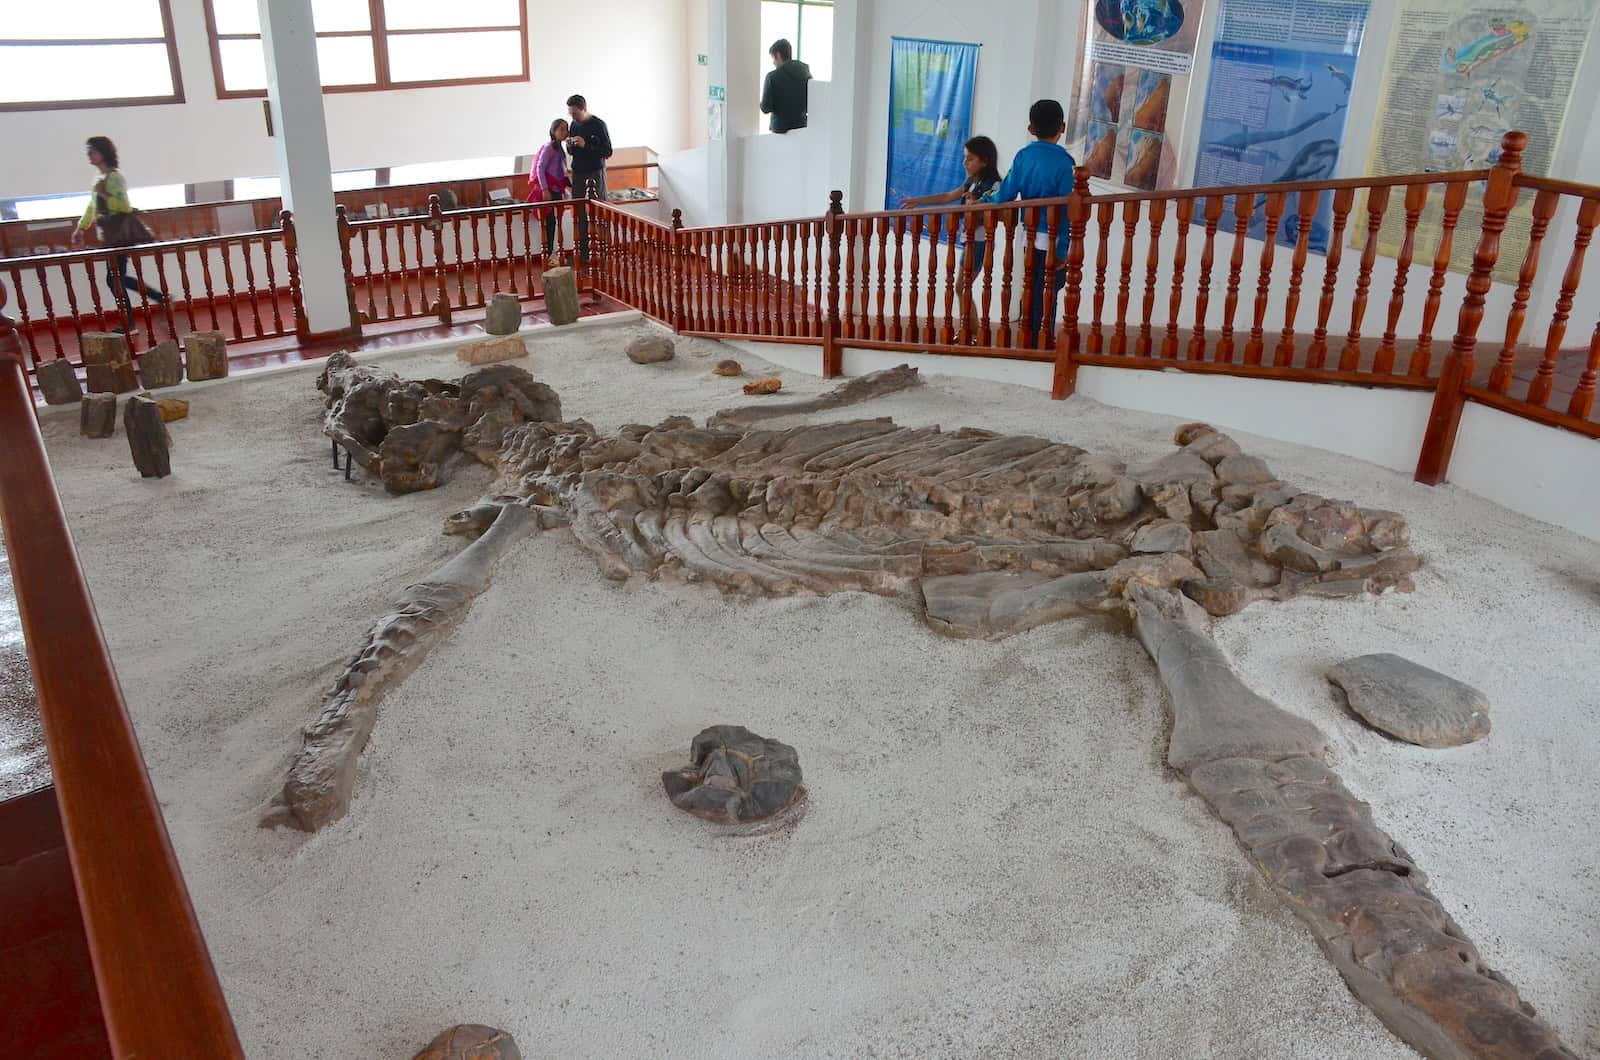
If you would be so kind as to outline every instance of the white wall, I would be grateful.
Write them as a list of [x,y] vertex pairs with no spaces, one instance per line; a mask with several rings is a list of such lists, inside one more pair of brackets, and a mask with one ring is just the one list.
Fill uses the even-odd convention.
[[[751,222],[820,217],[828,208],[827,129],[809,127],[781,135],[760,135],[738,139],[736,147],[740,154],[741,221]],[[826,87],[814,81],[814,87]]]
[[[549,121],[565,114],[565,98],[575,92],[586,95],[594,112],[606,120],[617,145],[644,144],[666,153],[689,144],[688,97],[695,52],[688,50],[691,5],[705,0],[595,0],[579,8],[552,0],[529,0],[531,83],[324,94],[333,168],[337,170],[528,153],[544,140]],[[0,153],[0,196],[17,197],[77,191],[88,187],[94,174],[84,162],[82,143],[88,135],[106,134],[118,143],[130,181],[134,186],[200,182],[276,173],[276,161],[263,123],[261,99],[217,100],[201,0],[171,0],[186,104],[0,113],[0,140],[13,148]]]
[[1469,403],[1464,411],[1449,473],[1449,482],[1511,509],[1600,540],[1600,492],[1594,488],[1600,463],[1600,442],[1571,432],[1545,426],[1487,407]]

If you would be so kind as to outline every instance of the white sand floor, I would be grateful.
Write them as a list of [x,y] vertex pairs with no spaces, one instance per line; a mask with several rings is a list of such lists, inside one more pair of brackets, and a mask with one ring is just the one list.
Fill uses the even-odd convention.
[[[510,1029],[529,1057],[727,1056],[842,1057],[1390,1057],[1411,1055],[1350,993],[1294,917],[1274,899],[1226,829],[1164,764],[1165,700],[1143,651],[1117,626],[1067,621],[995,644],[941,639],[895,603],[868,595],[738,602],[703,586],[607,582],[564,530],[518,545],[466,620],[382,709],[349,817],[314,836],[255,825],[326,685],[397,592],[461,547],[439,533],[442,517],[478,497],[488,473],[474,468],[440,491],[397,498],[332,470],[311,369],[195,390],[189,419],[174,424],[174,475],[140,481],[123,440],[80,439],[73,414],[45,417],[52,462],[157,789],[248,1055],[261,1058],[407,1057],[446,1024],[473,1020]],[[1413,595],[1255,606],[1215,630],[1249,684],[1331,734],[1339,774],[1427,870],[1435,891],[1485,953],[1582,1055],[1600,1050],[1600,546],[1459,492],[1320,451],[1239,435],[1283,477],[1312,490],[1406,513],[1426,562]],[[684,339],[676,362],[645,369],[620,356],[636,325],[540,339],[525,366],[560,391],[565,413],[610,428],[684,412],[698,418],[744,397],[708,370],[725,348]],[[685,759],[691,735],[710,722],[740,723],[798,747],[811,795],[800,815],[770,835],[731,836],[669,807],[657,775]],[[1042,434],[1134,461],[1168,452],[1173,420],[996,384],[931,377],[923,388],[844,413]],[[1483,687],[1493,700],[1493,735],[1471,747],[1437,752],[1396,743],[1362,726],[1338,702],[1321,674],[1335,660],[1392,650]],[[447,352],[386,359],[406,376],[461,374]],[[789,391],[818,392],[821,380],[784,371]]]

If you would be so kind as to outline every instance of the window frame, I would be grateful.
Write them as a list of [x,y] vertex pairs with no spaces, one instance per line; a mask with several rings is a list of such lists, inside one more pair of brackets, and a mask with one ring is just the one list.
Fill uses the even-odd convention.
[[[370,36],[372,40],[374,79],[371,83],[323,86],[323,93],[397,91],[424,88],[527,82],[531,81],[529,18],[526,0],[518,0],[519,25],[515,26],[459,26],[413,29],[389,29],[386,23],[383,0],[368,0],[369,24],[368,29],[318,32],[317,37],[353,37]],[[505,32],[514,29],[520,30],[522,67],[520,74],[467,78],[395,82],[391,80],[387,42],[388,37],[474,32]],[[222,40],[261,40],[261,34],[218,34],[212,0],[202,0],[216,95],[219,100],[265,98],[269,95],[265,89],[228,90],[225,83],[220,44]]]
[[[0,44],[24,46],[55,46],[165,44],[173,89],[171,95],[148,97],[117,97],[102,99],[0,102],[0,113],[181,104],[186,101],[178,55],[176,37],[171,9],[171,0],[156,0],[160,12],[164,36],[160,38],[74,38],[62,39],[0,38]],[[208,11],[210,0],[206,0]]]
[[758,0],[758,2],[771,2],[788,4],[797,8],[796,19],[796,32],[795,39],[791,43],[793,47],[795,60],[803,61],[803,45],[804,9],[808,7],[826,7],[832,9],[836,7],[835,0]]

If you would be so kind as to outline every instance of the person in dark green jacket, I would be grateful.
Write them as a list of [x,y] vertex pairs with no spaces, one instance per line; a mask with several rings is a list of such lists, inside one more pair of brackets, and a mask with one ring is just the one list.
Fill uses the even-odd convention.
[[808,83],[812,76],[808,65],[793,59],[793,48],[787,39],[779,39],[768,49],[775,68],[766,76],[761,103],[761,113],[770,114],[770,130],[776,134],[806,127]]

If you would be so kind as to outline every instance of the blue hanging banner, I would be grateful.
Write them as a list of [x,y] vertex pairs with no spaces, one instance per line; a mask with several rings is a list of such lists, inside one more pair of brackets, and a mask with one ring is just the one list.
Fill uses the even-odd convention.
[[894,37],[891,46],[890,110],[885,209],[899,209],[905,198],[950,191],[967,180],[962,162],[964,145],[970,133],[979,45]]

